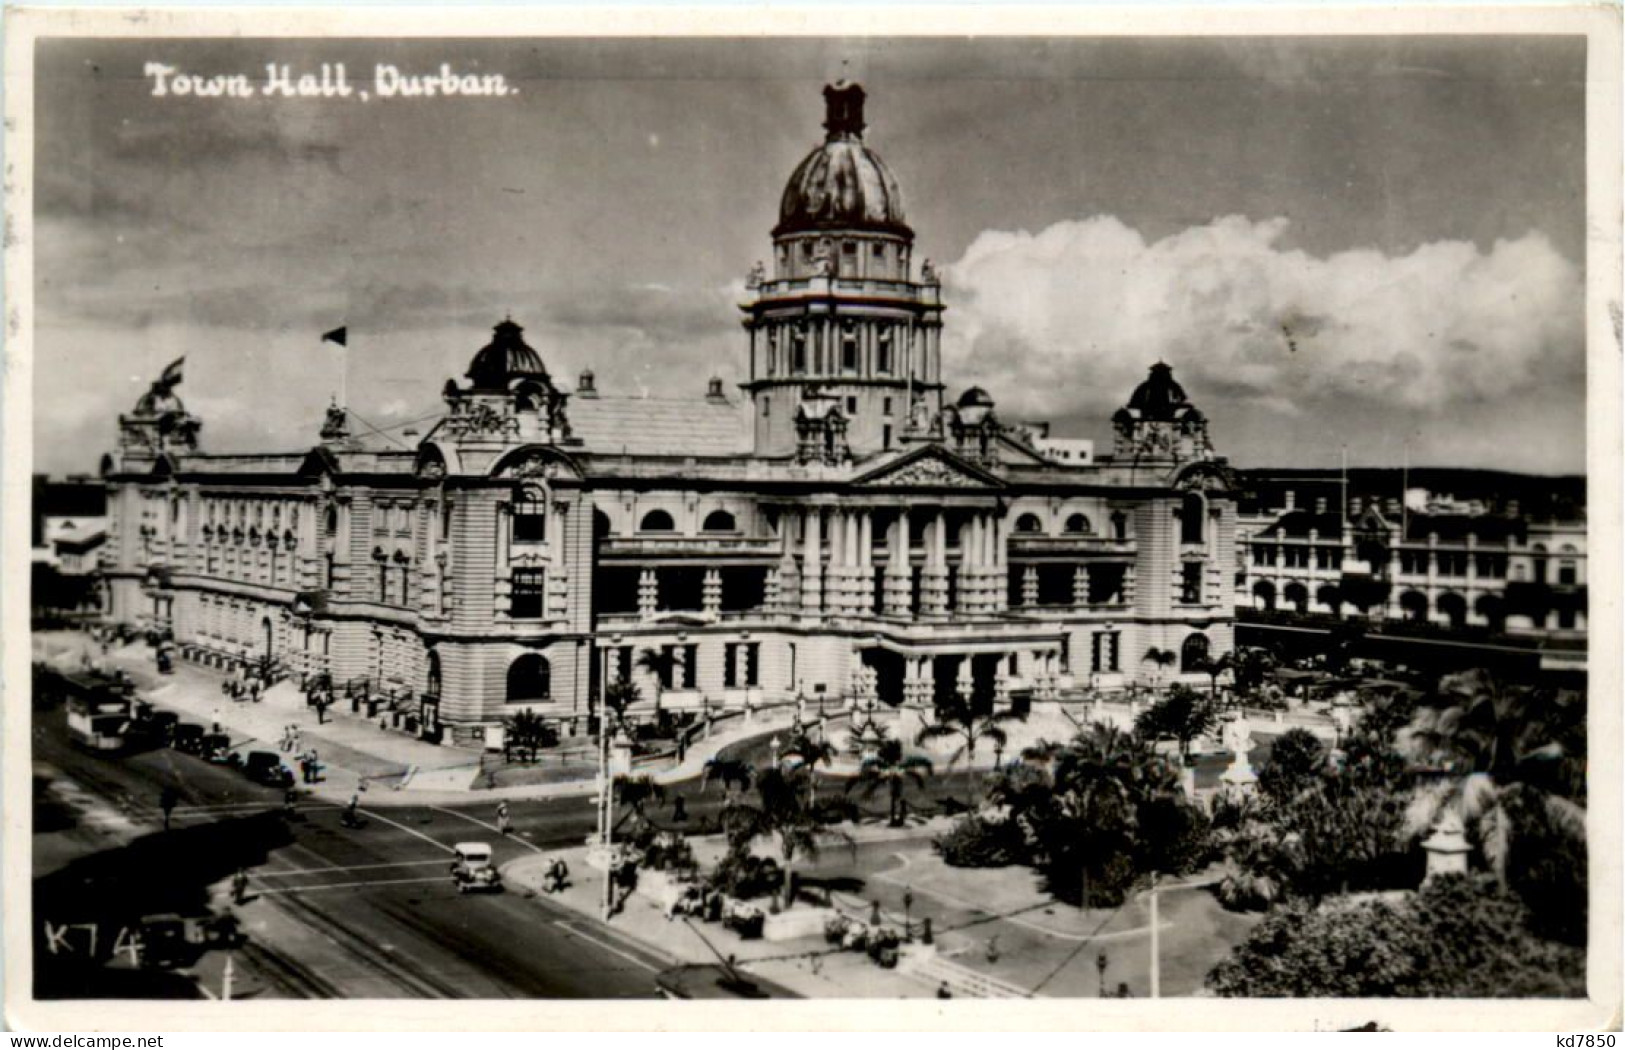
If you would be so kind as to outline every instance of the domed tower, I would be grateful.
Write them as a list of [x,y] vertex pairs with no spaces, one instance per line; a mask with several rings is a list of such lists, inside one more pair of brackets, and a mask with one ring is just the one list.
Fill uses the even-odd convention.
[[913,278],[913,230],[907,225],[897,182],[881,158],[863,142],[865,92],[861,86],[842,82],[824,88],[826,138],[794,169],[781,199],[779,222],[773,229],[774,259],[771,279],[760,262],[747,281],[753,298],[742,306],[750,342],[750,379],[743,386],[753,400],[756,452],[763,455],[806,455],[816,447],[829,459],[832,441],[840,440],[844,454],[863,455],[924,436],[925,423],[941,413],[940,348],[941,306],[939,282],[927,262],[918,281]]
[[566,411],[567,394],[555,387],[538,353],[523,340],[523,327],[508,318],[494,327],[492,340],[474,355],[466,372],[466,386],[449,379],[443,394],[450,411],[429,437],[452,441],[467,452],[488,453],[519,443],[574,444]]
[[1151,367],[1148,377],[1135,389],[1127,405],[1116,412],[1112,419],[1116,435],[1114,453],[1117,459],[1170,460],[1176,463],[1211,459],[1214,453],[1205,415],[1191,403],[1167,364],[1159,362]]

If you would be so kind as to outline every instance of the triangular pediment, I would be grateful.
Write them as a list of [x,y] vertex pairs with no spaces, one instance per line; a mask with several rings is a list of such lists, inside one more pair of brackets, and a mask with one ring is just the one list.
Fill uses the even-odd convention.
[[1004,488],[1004,482],[994,474],[936,445],[925,445],[875,467],[851,480],[854,487],[871,488],[951,489],[994,490]]

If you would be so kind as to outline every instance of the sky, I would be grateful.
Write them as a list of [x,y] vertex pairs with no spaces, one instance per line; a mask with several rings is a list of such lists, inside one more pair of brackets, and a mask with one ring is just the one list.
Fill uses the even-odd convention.
[[[945,273],[945,375],[951,394],[972,384],[989,388],[1006,420],[1050,419],[1055,434],[1110,443],[1109,418],[1155,361],[1165,361],[1209,420],[1218,451],[1242,467],[1351,464],[1478,466],[1551,473],[1584,471],[1584,42],[1582,38],[1326,38],[41,41],[36,58],[35,470],[90,471],[114,440],[117,421],[169,360],[188,359],[181,394],[211,451],[298,450],[314,445],[326,403],[341,391],[359,418],[394,433],[441,410],[439,392],[510,313],[565,387],[586,367],[609,394],[701,396],[706,376],[742,379],[746,347],[738,307],[752,263],[767,258],[780,195],[791,170],[822,138],[822,85],[844,74],[867,88],[868,143],[896,174],[920,259]],[[374,67],[503,75],[506,97],[305,99],[154,96],[148,62],[206,76],[243,73],[260,88],[268,62],[311,72],[341,61],[353,86],[370,87]],[[348,326],[348,363],[322,332]]]

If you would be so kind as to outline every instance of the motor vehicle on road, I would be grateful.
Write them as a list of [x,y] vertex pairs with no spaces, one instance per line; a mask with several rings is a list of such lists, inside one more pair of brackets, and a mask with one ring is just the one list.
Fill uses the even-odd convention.
[[480,892],[500,892],[503,888],[501,875],[492,863],[493,851],[489,844],[480,842],[463,842],[453,845],[456,857],[451,866],[451,875],[459,893]]
[[261,784],[273,787],[287,788],[295,782],[294,774],[282,761],[281,756],[274,752],[266,751],[251,751],[244,754],[240,753],[234,754],[235,763],[249,779]]
[[186,754],[201,755],[203,738],[207,735],[205,727],[200,724],[187,722],[179,722],[174,726],[171,737],[171,747]]

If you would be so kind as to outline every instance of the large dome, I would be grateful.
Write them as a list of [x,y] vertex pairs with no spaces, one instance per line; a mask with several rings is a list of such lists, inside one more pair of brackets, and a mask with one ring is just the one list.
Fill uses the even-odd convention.
[[466,374],[476,389],[505,390],[514,378],[532,378],[547,379],[547,373],[539,354],[523,341],[522,327],[510,319],[495,325],[493,341],[480,350],[473,359]]
[[773,235],[830,230],[868,230],[912,238],[912,231],[906,224],[899,184],[879,156],[862,142],[864,92],[860,85],[840,83],[825,88],[827,138],[796,167],[782,195],[779,220]]

